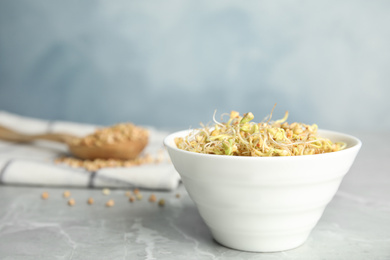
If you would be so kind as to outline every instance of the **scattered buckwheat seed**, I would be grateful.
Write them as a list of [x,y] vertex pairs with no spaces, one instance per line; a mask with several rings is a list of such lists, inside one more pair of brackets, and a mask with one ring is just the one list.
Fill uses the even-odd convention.
[[65,198],[71,197],[69,196],[71,195],[69,191],[65,190],[67,191],[64,191],[63,196]]
[[114,200],[111,199],[107,201],[105,205],[107,206],[105,207],[110,207],[114,206],[115,202],[114,204]]
[[130,196],[129,199],[130,202],[134,202],[135,201],[135,197],[134,196]]
[[91,205],[94,203],[94,200],[91,196],[87,201],[88,204]]
[[164,206],[165,204],[165,200],[164,199],[160,199],[158,203],[159,206]]
[[106,188],[105,187],[102,191],[103,194],[105,195],[109,195],[110,193],[110,189]]
[[45,200],[48,199],[49,195],[49,193],[48,192],[44,192],[41,194],[41,198]]
[[153,194],[151,194],[149,198],[150,203],[151,202],[155,202],[156,200],[156,196]]
[[75,200],[72,198],[68,200],[68,205],[71,206],[75,205]]

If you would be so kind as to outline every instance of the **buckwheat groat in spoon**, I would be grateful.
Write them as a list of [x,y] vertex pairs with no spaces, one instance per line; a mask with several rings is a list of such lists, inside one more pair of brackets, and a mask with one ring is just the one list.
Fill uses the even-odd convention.
[[136,158],[140,154],[147,144],[149,135],[148,131],[131,123],[123,123],[109,127],[98,129],[92,134],[89,135],[82,138],[66,134],[47,134],[29,135],[17,132],[2,126],[0,126],[0,139],[15,142],[27,143],[39,140],[48,140],[67,144],[70,152],[76,157],[83,159],[87,159],[91,160],[99,158],[102,159],[118,159],[127,160]]

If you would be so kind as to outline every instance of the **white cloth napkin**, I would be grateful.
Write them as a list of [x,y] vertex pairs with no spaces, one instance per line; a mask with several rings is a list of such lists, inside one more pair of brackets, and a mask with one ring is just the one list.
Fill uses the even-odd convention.
[[[150,127],[146,127],[150,132],[149,143],[144,152],[156,157],[163,149],[166,158],[165,162],[154,164],[145,164],[140,166],[109,168],[103,168],[94,172],[90,172],[82,168],[73,168],[64,164],[57,164],[53,161],[60,156],[69,155],[66,144],[47,141],[37,141],[33,143],[25,144],[16,143],[0,140],[0,184],[7,184],[50,186],[77,187],[116,188],[131,188],[135,187],[148,189],[171,190],[176,189],[180,181],[180,177],[168,159],[168,155],[163,146],[163,139],[168,133]],[[91,133],[99,126],[69,122],[59,121],[48,121],[32,118],[24,117],[4,111],[0,111],[0,125],[25,134],[60,133],[66,133],[82,137]]]

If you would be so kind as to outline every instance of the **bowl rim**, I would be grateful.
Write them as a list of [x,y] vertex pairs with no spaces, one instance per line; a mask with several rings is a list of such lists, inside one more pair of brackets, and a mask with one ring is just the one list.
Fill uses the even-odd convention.
[[343,150],[334,152],[318,154],[311,155],[291,156],[281,156],[265,157],[257,156],[259,157],[251,156],[232,156],[224,155],[208,154],[192,152],[180,149],[170,143],[170,141],[179,136],[183,136],[187,133],[198,130],[199,129],[189,129],[185,130],[182,130],[171,133],[164,138],[163,143],[168,150],[171,149],[177,152],[187,154],[193,156],[198,156],[208,158],[213,158],[233,160],[294,160],[298,160],[314,158],[318,158],[332,156],[337,156],[354,151],[359,151],[362,145],[362,141],[358,138],[354,136],[347,134],[335,131],[323,129],[318,129],[318,132],[327,135],[337,135],[344,138],[354,140],[350,143],[354,142],[355,143]]

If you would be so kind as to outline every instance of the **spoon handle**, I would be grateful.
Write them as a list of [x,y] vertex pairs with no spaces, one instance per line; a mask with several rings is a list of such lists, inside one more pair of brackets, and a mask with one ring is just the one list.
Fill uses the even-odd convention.
[[43,134],[31,135],[20,133],[10,129],[3,126],[0,126],[0,139],[3,140],[14,142],[25,143],[32,142],[38,140],[46,140],[64,143],[68,143],[71,139],[77,138],[75,137],[70,135],[64,134]]

